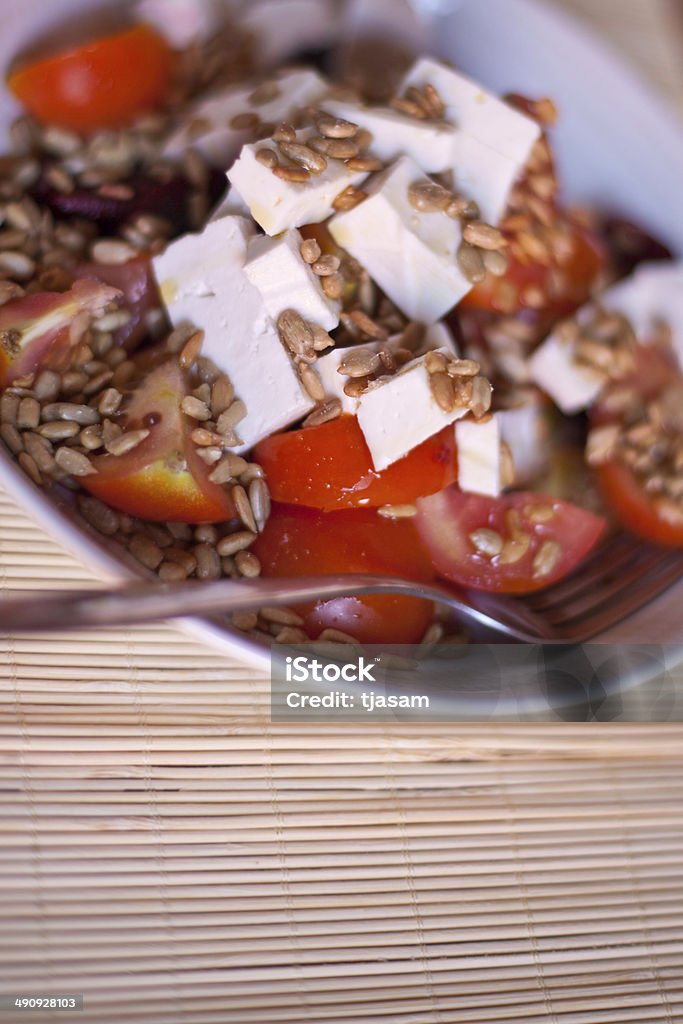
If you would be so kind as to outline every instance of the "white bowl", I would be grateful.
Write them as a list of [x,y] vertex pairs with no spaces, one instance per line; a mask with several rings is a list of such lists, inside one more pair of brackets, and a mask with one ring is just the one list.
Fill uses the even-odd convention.
[[[666,105],[624,62],[569,17],[535,0],[413,0],[433,30],[433,52],[455,61],[462,69],[498,92],[517,91],[534,96],[549,95],[559,104],[561,119],[552,136],[568,201],[588,201],[632,218],[668,244],[677,255],[683,256],[683,135],[680,123]],[[60,505],[29,481],[6,452],[0,447],[0,471],[4,485],[30,516],[85,564],[107,580],[125,581],[135,574],[134,562],[120,553],[120,549],[81,524],[68,505]],[[74,12],[107,6],[106,0],[61,0],[50,4],[48,14],[43,0],[23,0],[6,15],[0,43],[0,60],[4,66],[19,49]],[[677,637],[678,611],[683,599],[683,582],[599,639],[606,642],[668,644]],[[270,653],[261,646],[217,622],[200,619],[182,619],[180,625],[199,638],[252,665],[267,667]],[[0,138],[16,109],[7,95],[0,98]]]

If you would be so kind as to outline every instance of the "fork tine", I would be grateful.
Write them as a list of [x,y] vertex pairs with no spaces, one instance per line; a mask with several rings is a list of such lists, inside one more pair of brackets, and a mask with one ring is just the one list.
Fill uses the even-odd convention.
[[[582,641],[587,640],[623,620],[661,594],[683,576],[683,558],[680,553],[668,553],[657,562],[653,562],[649,570],[638,581],[637,587],[623,589],[622,595],[618,601],[614,602],[605,601],[602,594],[598,592],[598,598],[592,607],[584,609],[583,614],[556,624],[557,632],[568,640]],[[670,642],[674,642],[676,638],[672,637]],[[590,625],[585,621],[588,617]]]
[[554,607],[563,606],[586,591],[591,591],[597,586],[601,586],[606,577],[611,577],[614,572],[623,570],[629,563],[642,557],[644,546],[626,534],[618,533],[603,545],[581,566],[565,579],[554,585],[537,593],[529,595],[525,600],[529,607],[544,614]]
[[621,566],[617,566],[596,586],[578,593],[574,600],[567,602],[564,606],[556,608],[549,616],[556,623],[565,623],[589,615],[619,595],[627,594],[630,587],[640,586],[643,580],[658,572],[671,559],[664,553],[644,552],[639,557]]

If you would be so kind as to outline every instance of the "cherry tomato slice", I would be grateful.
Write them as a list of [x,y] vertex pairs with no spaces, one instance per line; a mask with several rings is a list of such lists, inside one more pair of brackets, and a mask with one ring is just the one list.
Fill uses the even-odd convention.
[[[683,506],[664,495],[650,492],[645,488],[645,478],[634,470],[618,452],[613,458],[595,469],[597,483],[605,504],[623,526],[637,535],[655,544],[677,547],[683,546]],[[648,403],[661,398],[670,392],[669,399],[673,408],[680,408],[683,401],[683,378],[675,360],[670,354],[654,345],[640,347],[636,355],[636,367],[634,373],[607,388],[591,414],[591,422],[596,426],[619,422],[625,431],[636,424],[624,422],[624,413],[615,399],[619,393],[632,392],[636,397],[636,402],[646,409]],[[676,432],[680,440],[680,423]]]
[[302,505],[325,510],[359,507],[376,507],[386,504],[411,503],[418,497],[430,494],[442,489],[455,481],[457,474],[454,433],[451,427],[428,439],[400,460],[381,472],[374,471],[370,454],[356,418],[351,416],[344,416],[322,425],[275,435],[260,443],[254,451],[254,459],[264,468],[272,497],[279,502]]
[[446,578],[467,587],[484,591],[522,594],[535,591],[555,582],[575,569],[600,539],[607,524],[602,518],[572,504],[535,493],[517,492],[497,499],[464,493],[452,487],[445,491],[418,501],[417,527],[436,571]]
[[114,333],[115,344],[125,347],[129,351],[133,351],[148,334],[147,315],[153,309],[159,307],[161,303],[150,259],[142,255],[121,264],[103,264],[94,262],[82,264],[75,269],[76,278],[96,280],[120,290],[123,294],[122,305],[130,315],[129,321]]
[[124,126],[130,123],[138,114],[161,105],[171,80],[172,52],[162,37],[146,25],[139,25],[118,33],[101,38],[18,68],[9,75],[8,86],[22,104],[38,121],[64,126],[84,135],[100,129]]
[[[253,546],[267,577],[360,573],[391,574],[415,580],[429,581],[434,575],[411,520],[385,520],[370,509],[323,513],[315,510],[275,504],[264,531]],[[329,600],[303,605],[298,609],[304,618],[306,631],[315,638],[324,628],[335,628],[353,636],[363,643],[419,643],[431,620],[434,609],[431,602],[400,596],[370,595]]]
[[[120,418],[121,426],[131,430],[148,427],[149,436],[127,453],[119,455],[106,454],[94,457],[92,461],[97,473],[81,478],[83,488],[121,512],[148,520],[196,523],[219,522],[231,519],[235,511],[229,490],[209,480],[210,469],[198,456],[190,436],[191,428],[181,409],[181,401],[189,392],[187,379],[175,360],[169,360],[145,373],[138,388],[131,392]],[[140,365],[147,369],[149,356],[145,353]]]
[[102,314],[110,302],[121,297],[121,291],[96,281],[84,280],[75,282],[68,292],[37,292],[11,300],[0,307],[0,386],[8,385],[17,378],[37,371],[47,361],[57,369],[61,359],[67,359],[69,350],[68,327],[78,313],[87,313],[94,317]]

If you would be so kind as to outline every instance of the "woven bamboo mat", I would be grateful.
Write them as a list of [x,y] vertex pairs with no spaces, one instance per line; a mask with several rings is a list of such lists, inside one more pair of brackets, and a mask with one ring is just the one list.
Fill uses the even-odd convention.
[[[85,1013],[28,1016],[39,1020],[221,1024],[294,1022],[436,1024],[519,1021],[579,1024],[683,1022],[683,729],[674,725],[534,725],[314,726],[269,723],[266,679],[161,626],[52,637],[0,638],[0,994],[85,994]],[[673,0],[567,0],[567,6],[595,20],[683,107],[683,19]],[[0,588],[61,587],[93,579],[38,529],[0,492]],[[27,1016],[0,1011],[0,1024]]]

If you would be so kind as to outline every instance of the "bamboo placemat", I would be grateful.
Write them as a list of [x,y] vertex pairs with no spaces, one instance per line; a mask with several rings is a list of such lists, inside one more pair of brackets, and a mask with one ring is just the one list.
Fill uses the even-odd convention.
[[[313,726],[269,723],[267,681],[167,626],[50,637],[0,638],[0,888],[0,993],[85,993],[86,1012],[28,1019],[215,1024],[296,1022],[436,1024],[517,1021],[575,1024],[683,1022],[683,730],[675,725],[533,725]],[[593,19],[638,60],[683,109],[681,28],[674,0],[567,0],[566,5]],[[36,528],[0,492],[0,589],[92,583],[92,577]],[[0,1011],[0,1023],[27,1018]]]

